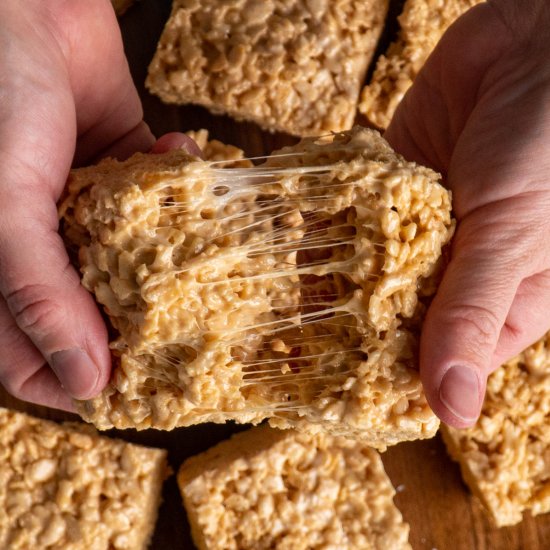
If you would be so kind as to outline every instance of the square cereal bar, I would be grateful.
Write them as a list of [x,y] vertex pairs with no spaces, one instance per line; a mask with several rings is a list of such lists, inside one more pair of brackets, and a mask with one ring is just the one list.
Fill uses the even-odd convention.
[[281,131],[301,136],[351,129],[355,117],[360,90],[382,29],[389,0],[176,0],[150,68],[146,84],[150,91],[169,103],[202,105],[216,113],[226,113],[238,119],[250,120],[271,131]]
[[404,440],[433,436],[439,423],[425,401],[417,370],[417,337],[427,301],[432,294],[442,249],[452,234],[450,194],[439,184],[436,173],[404,160],[374,131],[359,129],[319,139],[309,138],[268,158],[261,166],[229,168],[222,162],[204,162],[180,150],[161,155],[136,155],[124,163],[111,160],[72,173],[67,198],[62,208],[64,235],[78,246],[83,283],[103,306],[119,336],[111,344],[114,355],[114,375],[108,386],[98,398],[76,404],[82,416],[100,428],[124,427],[171,429],[201,422],[260,422],[265,418],[278,427],[318,430],[362,439],[379,448]]
[[510,525],[520,522],[524,511],[529,510],[532,515],[550,512],[550,332],[544,338],[498,369],[489,377],[486,396],[480,418],[474,427],[460,431],[444,426],[443,435],[450,455],[459,462],[464,479],[472,491],[481,501],[495,524],[499,526]]
[[397,41],[391,44],[386,54],[379,58],[370,83],[363,90],[358,109],[374,124],[381,128],[387,128],[396,109],[418,73],[446,30],[457,18],[482,0],[406,0],[403,11],[399,17],[400,31]]
[[385,472],[379,454],[363,444],[322,434],[310,435],[288,430],[282,431],[260,426],[239,434],[201,454],[187,460],[179,470],[178,482],[190,523],[194,542],[200,550],[238,550],[276,548],[280,550],[336,549],[341,550],[403,550],[411,548],[408,542],[409,527],[393,502],[394,490]]
[[154,529],[163,481],[168,473],[165,451],[148,448],[98,436],[92,427],[78,424],[61,425],[0,407],[0,548],[12,550],[105,550],[120,549],[137,550],[147,548]]

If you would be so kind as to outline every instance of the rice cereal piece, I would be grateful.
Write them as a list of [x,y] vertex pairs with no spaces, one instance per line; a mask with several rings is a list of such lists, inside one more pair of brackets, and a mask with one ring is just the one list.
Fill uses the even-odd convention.
[[484,0],[406,0],[403,11],[399,17],[400,31],[397,41],[391,44],[386,54],[381,56],[377,61],[376,67],[370,82],[362,91],[358,110],[367,117],[370,122],[383,129],[388,127],[396,109],[418,73],[448,27],[459,17],[469,9]]
[[201,129],[196,131],[187,131],[186,135],[195,141],[201,150],[205,160],[218,162],[226,167],[249,167],[253,164],[248,160],[244,158],[244,151],[232,145],[222,143],[221,141],[213,139],[209,139],[209,132],[205,129]]
[[[248,159],[244,159],[244,151],[235,146],[226,144],[214,139],[209,139],[209,132],[205,129],[200,129],[195,131],[191,130],[184,133],[194,140],[200,149],[205,160],[219,162],[218,166],[231,167],[249,167],[253,165]],[[72,195],[68,196],[64,194],[60,203],[59,214],[64,220],[65,232],[65,241],[69,248],[74,249],[88,242],[86,233],[83,229],[74,219],[74,201],[77,195],[85,192],[85,186],[92,185],[92,181],[81,180],[82,188],[78,189],[72,188]]]
[[388,0],[176,0],[151,65],[146,83],[149,90],[168,103],[203,105],[215,113],[226,113],[238,119],[250,120],[271,131],[281,131],[300,136],[315,135],[350,129],[355,117],[360,89],[380,35],[388,6]]
[[104,437],[99,437],[92,427],[78,424],[61,425],[0,407],[0,548],[14,550],[103,550],[119,549],[138,550],[147,548],[153,532],[161,496],[162,483],[169,473],[164,450],[148,448]]
[[311,550],[315,549],[352,550],[411,550],[408,540],[409,527],[393,502],[394,490],[385,472],[379,454],[363,444],[322,434],[310,435],[288,430],[283,431],[261,426],[238,434],[203,453],[187,460],[179,469],[178,482],[188,516],[194,541],[199,550],[240,550],[276,548],[280,550]]
[[124,163],[111,160],[72,172],[62,225],[66,236],[78,234],[83,283],[103,306],[119,336],[111,344],[114,355],[114,376],[100,397],[76,404],[81,415],[101,429],[126,427],[171,429],[203,422],[260,422],[267,417],[274,426],[323,431],[362,439],[379,448],[408,439],[432,437],[439,423],[427,404],[417,372],[417,338],[426,301],[435,290],[431,281],[452,230],[450,194],[438,184],[438,175],[396,155],[378,133],[360,128],[320,139],[309,138],[268,158],[262,166],[237,168],[201,161],[180,150],[161,155],[136,155]]
[[476,425],[471,428],[460,430],[442,426],[443,436],[450,454],[460,465],[463,476],[471,491],[478,497],[496,526],[512,525],[521,521],[525,510],[529,510],[533,516],[550,511],[550,332],[545,337],[491,374],[488,381],[487,392],[481,415]]

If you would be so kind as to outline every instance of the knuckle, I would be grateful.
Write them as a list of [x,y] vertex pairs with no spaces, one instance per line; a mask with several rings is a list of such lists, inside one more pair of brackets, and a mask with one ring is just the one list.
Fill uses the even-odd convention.
[[6,302],[13,316],[18,327],[25,332],[34,334],[38,336],[45,334],[55,329],[59,322],[59,307],[50,296],[52,290],[43,285],[26,285],[6,296]]
[[0,385],[4,387],[6,391],[17,399],[25,401],[29,401],[28,382],[45,364],[44,358],[33,345],[29,338],[17,325],[11,313],[7,308],[2,297],[0,295]]
[[485,307],[476,305],[469,305],[465,306],[454,306],[447,309],[446,312],[447,317],[453,325],[460,327],[460,332],[469,339],[471,345],[481,345],[485,347],[488,343],[493,344],[497,341],[501,328],[499,320],[496,314]]
[[13,322],[9,322],[5,321],[5,322],[0,323],[0,345],[3,347],[8,347],[8,349],[16,349],[23,344],[24,336],[20,329]]

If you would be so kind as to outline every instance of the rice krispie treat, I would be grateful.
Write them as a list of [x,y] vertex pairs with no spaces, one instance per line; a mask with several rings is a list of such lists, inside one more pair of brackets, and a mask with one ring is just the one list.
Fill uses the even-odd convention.
[[381,128],[387,128],[396,109],[422,67],[444,33],[453,22],[470,8],[484,0],[406,0],[403,11],[399,17],[400,29],[398,40],[390,46],[386,54],[380,57],[369,85],[363,89],[359,106],[360,112],[367,116],[370,122]]
[[216,113],[226,113],[238,119],[250,120],[271,131],[277,130],[301,136],[351,129],[355,117],[360,90],[382,29],[388,5],[387,0],[174,0],[172,12],[150,67],[146,84],[150,91],[169,103],[202,105]]
[[204,422],[259,422],[266,418],[279,427],[318,430],[362,439],[379,448],[404,440],[433,436],[439,423],[425,401],[417,370],[417,338],[426,300],[434,291],[433,279],[444,246],[452,234],[450,197],[433,171],[405,161],[374,131],[360,129],[319,139],[309,138],[268,158],[260,167],[227,168],[223,162],[203,162],[180,150],[161,155],[136,155],[123,164],[109,159],[94,167],[74,171],[69,182],[69,195],[63,206],[65,236],[81,245],[79,257],[84,286],[95,294],[119,336],[112,343],[115,372],[109,385],[98,398],[76,404],[82,417],[100,427],[171,428]]
[[310,435],[288,430],[282,431],[262,426],[238,434],[199,455],[187,460],[179,470],[178,481],[191,526],[193,538],[199,550],[241,550],[267,548],[290,550],[336,549],[341,550],[403,550],[412,548],[408,542],[409,527],[393,502],[394,490],[385,472],[379,454],[363,444],[322,434]]
[[465,481],[484,506],[497,526],[512,525],[521,521],[523,512],[528,509],[533,516],[550,511],[550,332],[544,338],[498,369],[489,377],[486,397],[480,418],[474,427],[462,431],[443,426],[443,436],[452,457],[459,462]]
[[137,550],[147,548],[154,529],[163,481],[168,473],[165,450],[147,448],[98,436],[90,426],[72,424],[63,426],[0,407],[0,548],[12,550],[105,550],[120,549]]

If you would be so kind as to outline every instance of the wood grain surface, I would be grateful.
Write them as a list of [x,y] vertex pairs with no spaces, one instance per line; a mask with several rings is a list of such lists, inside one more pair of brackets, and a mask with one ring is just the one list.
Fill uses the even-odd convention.
[[[385,467],[398,493],[394,500],[411,527],[410,540],[414,550],[550,550],[550,515],[534,518],[527,516],[521,524],[509,528],[497,529],[491,526],[478,503],[471,496],[462,482],[458,466],[449,459],[440,438],[432,440],[401,444],[391,448],[383,456]],[[170,0],[143,0],[127,12],[120,21],[126,50],[133,76],[143,101],[145,118],[157,136],[170,131],[207,128],[213,138],[242,147],[249,156],[265,155],[275,148],[297,141],[289,136],[266,134],[250,123],[238,123],[227,117],[213,116],[202,108],[166,106],[147,93],[143,85],[148,64],[170,10]],[[204,424],[199,426],[166,432],[154,431],[108,431],[108,435],[134,442],[168,449],[171,466],[175,471],[185,458],[201,452],[245,426]],[[193,545],[174,476],[165,482],[162,505],[152,545],[152,550],[193,550]],[[21,402],[10,396],[0,386],[0,406],[6,406],[52,420],[76,420],[73,415]],[[399,9],[399,1],[392,2],[391,12],[392,20],[385,32],[382,43],[387,44],[395,30],[395,17]]]

